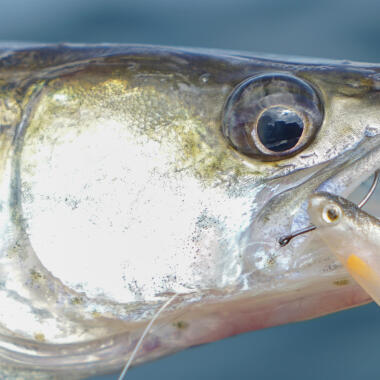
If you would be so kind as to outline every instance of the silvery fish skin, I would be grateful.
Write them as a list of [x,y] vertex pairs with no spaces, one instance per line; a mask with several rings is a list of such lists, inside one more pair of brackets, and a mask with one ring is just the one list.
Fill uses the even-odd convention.
[[380,305],[380,220],[357,207],[357,205],[344,198],[323,192],[315,194],[310,197],[308,209],[312,223],[317,227],[315,237],[322,240],[330,250],[348,271],[351,275],[373,299],[376,303]]
[[[369,302],[369,298],[324,247],[307,235],[280,249],[277,238],[308,224],[307,199],[316,189],[346,195],[377,169],[380,156],[380,65],[256,56],[247,53],[143,46],[92,46],[68,45],[42,46],[4,45],[0,50],[0,195],[0,357],[2,378],[80,378],[117,369],[124,364],[150,318],[172,294],[179,294],[146,337],[134,363],[141,363],[190,346],[220,339],[237,333],[310,318]],[[249,77],[281,92],[301,81],[313,95],[305,100],[308,108],[316,107],[310,99],[319,98],[323,108],[320,130],[309,134],[301,150],[274,160],[262,153],[246,154],[252,144],[239,151],[240,139],[225,129],[226,122],[249,125],[250,103],[245,101],[262,89],[251,90]],[[300,98],[295,89],[295,94],[271,98],[271,104]],[[258,106],[265,109],[266,103],[258,100]]]

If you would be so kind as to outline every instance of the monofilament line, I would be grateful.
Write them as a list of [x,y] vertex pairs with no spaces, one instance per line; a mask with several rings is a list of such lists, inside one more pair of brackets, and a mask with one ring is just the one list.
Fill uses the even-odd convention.
[[118,379],[119,380],[123,380],[130,366],[138,351],[142,344],[142,342],[147,334],[151,328],[153,324],[164,309],[169,306],[169,305],[178,295],[178,293],[176,293],[166,301],[157,312],[145,328],[132,353],[131,354]]

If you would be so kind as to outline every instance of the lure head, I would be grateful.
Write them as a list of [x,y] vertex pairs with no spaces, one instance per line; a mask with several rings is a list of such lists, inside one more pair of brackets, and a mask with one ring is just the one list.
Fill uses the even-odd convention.
[[[344,215],[340,203],[344,203],[347,207],[347,202],[344,198],[340,198],[340,202],[338,204],[336,201],[337,197],[326,192],[324,193],[313,194],[310,198],[309,201],[308,211],[310,215],[312,223],[319,228],[323,226],[331,225],[340,223]],[[355,207],[352,203],[350,206]]]
[[364,257],[379,250],[375,247],[380,241],[380,223],[378,219],[362,210],[355,204],[344,198],[324,192],[320,192],[310,196],[308,210],[311,222],[317,227],[316,235],[326,243],[344,264],[349,257],[354,254]]

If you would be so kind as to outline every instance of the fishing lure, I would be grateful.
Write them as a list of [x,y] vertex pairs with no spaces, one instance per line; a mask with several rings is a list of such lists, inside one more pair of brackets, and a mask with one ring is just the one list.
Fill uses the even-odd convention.
[[[279,245],[283,247],[289,244],[291,240],[299,236],[315,230],[317,228],[315,225],[311,225],[296,231],[292,233],[281,237],[278,241]],[[358,203],[357,208],[361,209],[369,200],[375,191],[376,188],[379,181],[380,174],[379,176],[380,171],[378,169],[374,174],[374,176],[372,184],[370,188],[364,198]]]
[[357,205],[344,198],[323,192],[314,194],[310,197],[308,209],[311,221],[316,228],[315,234],[324,242],[335,255],[356,281],[373,299],[380,306],[380,220],[364,211]]

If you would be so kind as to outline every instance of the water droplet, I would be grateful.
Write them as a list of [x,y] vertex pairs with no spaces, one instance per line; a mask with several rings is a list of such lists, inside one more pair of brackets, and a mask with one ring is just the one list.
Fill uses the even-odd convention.
[[367,126],[365,130],[365,136],[368,137],[373,137],[377,136],[380,132],[380,126],[378,125],[367,125]]
[[210,78],[210,74],[209,73],[205,73],[201,75],[199,79],[201,83],[202,83],[204,84],[208,82]]

